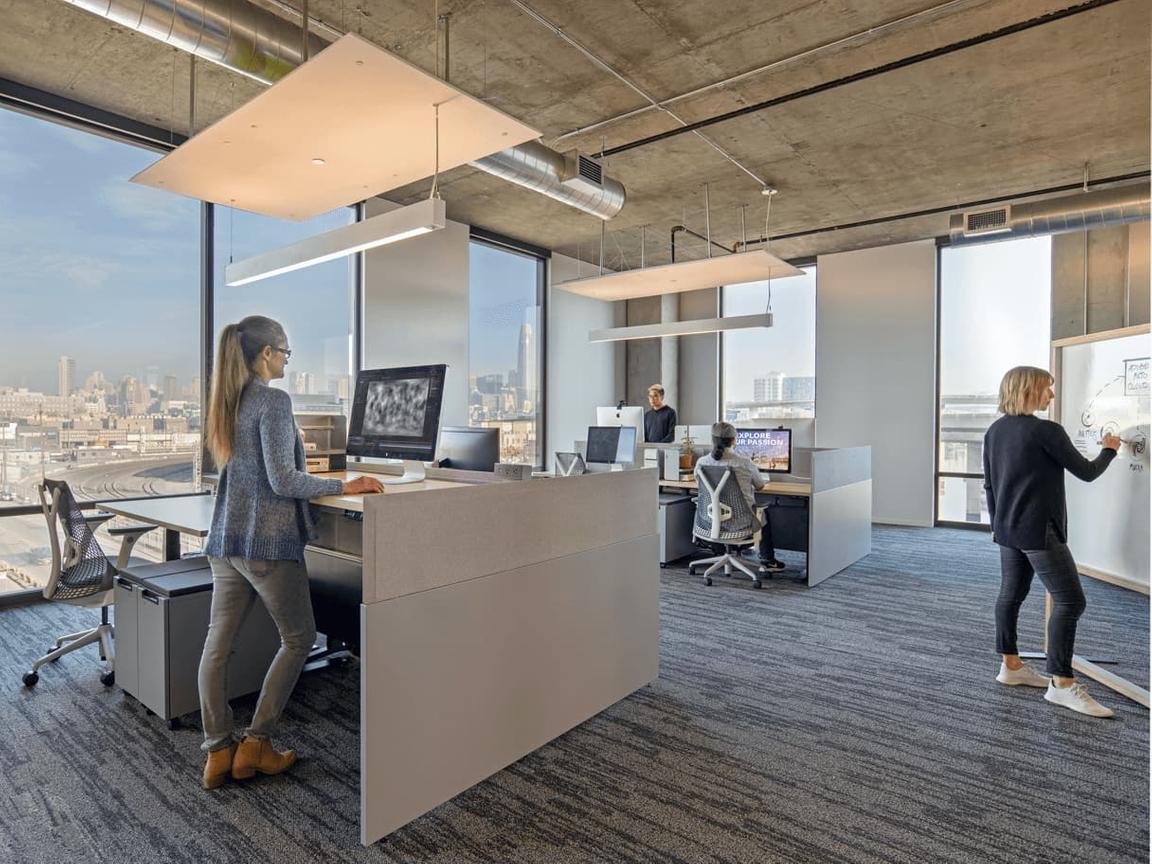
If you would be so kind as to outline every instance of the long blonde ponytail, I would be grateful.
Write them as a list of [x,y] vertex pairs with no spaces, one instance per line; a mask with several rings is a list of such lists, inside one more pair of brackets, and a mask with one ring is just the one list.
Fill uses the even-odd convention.
[[234,450],[236,421],[241,397],[252,374],[251,366],[265,346],[275,347],[286,341],[283,329],[277,321],[261,316],[250,316],[237,323],[225,326],[221,333],[214,367],[206,426],[206,443],[217,469],[224,469]]

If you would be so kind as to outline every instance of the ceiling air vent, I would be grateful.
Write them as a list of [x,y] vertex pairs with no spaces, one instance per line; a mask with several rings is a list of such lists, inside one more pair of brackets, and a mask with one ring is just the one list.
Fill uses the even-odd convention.
[[594,160],[576,150],[564,153],[565,164],[561,181],[563,185],[574,189],[591,192],[600,192],[603,187],[603,173],[602,166]]
[[1011,206],[1004,206],[999,208],[977,211],[968,211],[963,214],[964,224],[963,233],[967,236],[1002,233],[1011,231]]

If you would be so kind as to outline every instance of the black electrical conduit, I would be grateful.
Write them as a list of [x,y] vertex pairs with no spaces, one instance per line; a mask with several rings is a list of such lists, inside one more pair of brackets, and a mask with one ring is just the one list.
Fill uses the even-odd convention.
[[608,157],[654,143],[806,97],[824,92],[966,49],[1113,4],[1120,0],[1091,0],[1083,3],[998,29],[993,31],[893,61],[859,72],[750,105],[624,144],[603,150],[600,157]]
[[723,250],[728,253],[733,253],[738,250],[735,248],[730,248],[699,233],[682,225],[677,225],[671,228],[670,238],[671,262],[675,263],[676,259],[676,234],[680,232],[686,233],[694,237],[705,241],[718,248]]
[[[1021,193],[1017,193],[979,200],[953,204],[915,211],[878,217],[860,221],[772,236],[772,242],[800,238],[818,234],[869,226],[907,219],[936,215],[1003,203],[1020,199],[1080,190],[1111,184],[1151,178],[1152,172],[1144,171],[1094,180],[1085,185],[1084,181]],[[739,251],[753,245],[765,242],[765,238],[761,237],[742,242],[737,240],[734,251]]]

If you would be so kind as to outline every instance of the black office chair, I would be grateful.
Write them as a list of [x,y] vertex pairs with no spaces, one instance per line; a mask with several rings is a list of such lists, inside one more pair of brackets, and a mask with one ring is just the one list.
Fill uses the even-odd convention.
[[730,576],[735,568],[751,578],[754,589],[762,586],[761,576],[742,560],[738,551],[752,545],[758,525],[754,512],[746,500],[732,469],[727,466],[698,464],[694,472],[698,491],[696,515],[693,527],[694,536],[710,544],[722,546],[725,550],[723,555],[692,561],[689,565],[689,573],[693,573],[697,567],[709,565],[704,574],[704,585],[712,585],[712,573],[721,569]]
[[[94,530],[114,514],[99,513],[86,517],[76,501],[67,483],[63,481],[45,480],[38,490],[48,529],[52,556],[51,575],[42,592],[46,599],[84,607],[101,609],[101,624],[97,627],[60,637],[49,652],[37,660],[23,678],[25,687],[34,687],[38,681],[40,667],[89,644],[100,643],[101,659],[107,661],[108,667],[99,677],[106,686],[114,684],[113,628],[109,621],[108,610],[114,599],[113,582],[116,573],[131,562],[130,553],[139,538],[157,526],[135,525],[108,529],[110,535],[123,538],[116,564],[111,563],[95,538]],[[61,546],[60,533],[65,539]]]

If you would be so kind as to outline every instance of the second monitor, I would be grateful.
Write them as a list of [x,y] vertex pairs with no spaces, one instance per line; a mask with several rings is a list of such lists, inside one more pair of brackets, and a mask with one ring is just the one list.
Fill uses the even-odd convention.
[[791,430],[783,428],[774,429],[758,428],[737,428],[734,449],[752,460],[759,469],[774,473],[791,473]]
[[460,427],[444,426],[440,431],[439,452],[443,467],[465,470],[491,472],[495,470],[495,464],[500,461],[500,429],[493,427]]
[[587,453],[587,462],[602,464],[624,464],[634,462],[637,439],[637,430],[631,426],[594,426],[588,428]]

